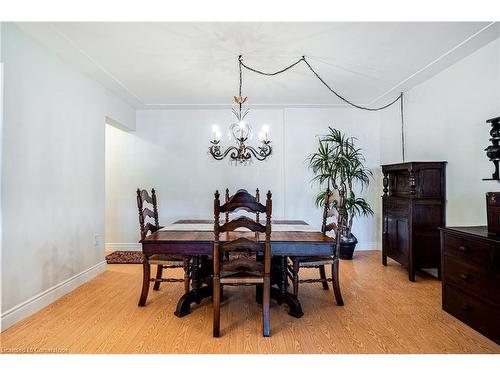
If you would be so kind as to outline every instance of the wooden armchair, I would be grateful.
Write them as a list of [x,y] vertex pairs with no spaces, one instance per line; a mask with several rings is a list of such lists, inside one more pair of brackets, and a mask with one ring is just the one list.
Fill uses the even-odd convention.
[[[325,199],[323,214],[322,231],[325,235],[331,231],[335,231],[336,244],[334,253],[330,256],[291,257],[288,267],[288,275],[292,282],[294,295],[298,296],[298,288],[300,283],[322,283],[323,289],[328,290],[328,282],[332,282],[335,298],[339,306],[344,305],[340,289],[339,280],[339,261],[337,247],[340,237],[341,215],[338,215],[338,222],[327,223],[328,218],[334,216],[335,210],[331,207],[331,203],[332,194],[328,189]],[[320,277],[315,279],[300,279],[299,274],[300,268],[318,268]],[[325,266],[331,265],[332,274],[332,278],[326,278]],[[341,196],[339,201],[343,202],[343,197]]]
[[[159,290],[161,282],[184,282],[185,292],[189,292],[190,274],[190,265],[189,258],[185,257],[163,255],[159,254],[151,256],[144,256],[143,263],[143,282],[141,295],[138,305],[144,307],[148,295],[150,283],[154,282],[153,290]],[[141,242],[148,234],[153,233],[162,228],[159,223],[158,209],[155,189],[151,189],[151,195],[145,190],[137,189],[137,202],[139,217],[140,232]],[[163,269],[172,269],[175,268],[184,268],[184,278],[162,278]],[[157,265],[157,270],[155,279],[150,277],[150,266],[155,264]]]
[[[262,309],[263,313],[263,336],[268,337],[270,333],[269,311],[270,307],[270,285],[271,251],[270,241],[271,231],[271,214],[272,210],[271,191],[268,192],[265,206],[258,202],[255,197],[242,190],[233,195],[224,205],[220,206],[219,191],[215,192],[214,207],[214,237],[213,260],[213,304],[214,308],[213,337],[220,337],[220,310],[221,290],[223,285],[263,285]],[[220,225],[220,213],[231,213],[239,210],[243,210],[254,213],[266,213],[266,224],[262,225],[248,217],[242,216]],[[229,260],[225,253],[246,251],[254,257],[239,257]],[[248,229],[254,233],[243,232],[239,235],[233,231],[242,227]],[[256,258],[260,253],[263,257],[263,263]]]

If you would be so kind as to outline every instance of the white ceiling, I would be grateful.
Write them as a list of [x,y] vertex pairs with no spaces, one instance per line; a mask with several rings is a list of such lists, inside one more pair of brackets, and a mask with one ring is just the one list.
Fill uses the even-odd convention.
[[[382,104],[484,45],[500,36],[500,25],[486,22],[358,23],[341,22],[325,23],[104,23],[17,23],[20,27],[74,65],[137,108],[178,108],[204,106],[214,107],[232,105],[232,97],[238,93],[238,70],[237,55],[242,54],[246,64],[265,71],[278,70],[305,55],[315,70],[334,88],[351,101],[365,105]],[[265,77],[243,70],[243,95],[247,95],[249,104],[267,106],[285,105],[308,106],[332,106],[342,104],[302,64],[287,72],[276,77]]]

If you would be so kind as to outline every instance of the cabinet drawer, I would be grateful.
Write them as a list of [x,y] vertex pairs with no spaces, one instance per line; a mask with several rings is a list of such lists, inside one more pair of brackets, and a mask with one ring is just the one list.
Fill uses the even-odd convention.
[[452,256],[462,260],[468,263],[473,263],[489,271],[493,271],[494,269],[492,263],[493,257],[494,259],[495,246],[475,239],[462,237],[461,236],[448,233],[444,233],[443,254],[444,255]]
[[483,302],[462,292],[457,288],[448,284],[444,284],[444,295],[443,306],[444,310],[479,332],[496,342],[500,342],[500,324],[497,323],[500,319],[500,309]]
[[443,276],[443,282],[447,283],[448,282],[458,287],[462,290],[468,293],[484,300],[499,307],[500,307],[500,275],[488,272],[463,261],[458,258],[444,255]]
[[410,205],[409,200],[405,199],[401,199],[395,198],[390,197],[383,200],[383,212],[386,214],[401,215],[407,217],[409,213]]

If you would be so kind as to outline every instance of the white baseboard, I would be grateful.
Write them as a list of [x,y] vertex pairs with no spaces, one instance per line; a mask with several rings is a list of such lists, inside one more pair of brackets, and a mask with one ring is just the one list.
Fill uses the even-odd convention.
[[106,243],[105,246],[105,250],[108,251],[141,251],[143,246],[139,243]]
[[55,301],[64,295],[80,286],[106,270],[106,261],[103,261],[81,272],[35,296],[17,305],[5,312],[1,316],[1,331],[3,331],[14,324],[26,318]]

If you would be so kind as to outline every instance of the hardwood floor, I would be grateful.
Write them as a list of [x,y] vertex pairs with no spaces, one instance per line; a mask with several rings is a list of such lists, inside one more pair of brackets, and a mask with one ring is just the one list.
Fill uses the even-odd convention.
[[418,273],[416,283],[409,283],[406,270],[392,261],[387,268],[381,265],[381,253],[377,251],[357,252],[353,261],[341,261],[340,277],[345,306],[335,306],[332,290],[324,291],[320,284],[302,284],[299,293],[305,315],[299,319],[288,316],[285,306],[271,305],[271,338],[262,338],[260,308],[254,301],[254,288],[226,289],[221,311],[222,338],[212,339],[212,308],[209,300],[193,307],[191,315],[179,319],[173,315],[177,300],[183,292],[182,284],[162,284],[160,291],[150,291],[146,307],[137,307],[141,284],[142,269],[140,265],[108,265],[107,271],[29,318],[11,327],[1,334],[2,352],[135,353],[500,353],[500,347],[442,310],[441,305],[441,283],[427,274]]

